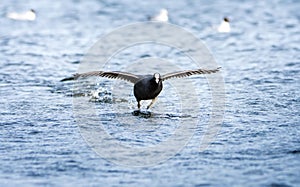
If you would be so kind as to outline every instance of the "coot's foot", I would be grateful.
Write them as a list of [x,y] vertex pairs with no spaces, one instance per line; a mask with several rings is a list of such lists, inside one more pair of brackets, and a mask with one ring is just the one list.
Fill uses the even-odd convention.
[[146,110],[147,111],[140,111],[140,114],[138,114],[142,117],[147,118],[151,117],[152,113],[150,111]]
[[138,116],[140,114],[140,110],[135,110],[131,113],[135,116]]
[[152,117],[150,116],[152,115],[150,111],[146,110],[147,111],[136,110],[131,113],[135,116],[140,116],[146,118]]

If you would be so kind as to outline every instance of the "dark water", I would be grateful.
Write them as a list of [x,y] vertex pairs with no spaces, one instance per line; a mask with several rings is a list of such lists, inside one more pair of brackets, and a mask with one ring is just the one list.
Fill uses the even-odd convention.
[[[300,128],[299,124],[300,94],[300,58],[299,54],[300,32],[300,4],[297,0],[279,1],[184,1],[168,3],[167,1],[106,1],[3,1],[0,6],[0,101],[1,105],[0,132],[0,186],[7,186],[53,186],[184,186],[300,186]],[[59,80],[76,72],[82,59],[90,47],[102,36],[118,27],[138,21],[145,21],[148,15],[156,14],[162,8],[168,8],[171,23],[179,25],[203,40],[221,67],[226,89],[226,107],[222,127],[208,148],[202,151],[197,150],[203,131],[203,126],[210,116],[209,88],[205,79],[188,79],[201,88],[198,94],[190,96],[201,102],[200,117],[191,112],[179,113],[180,102],[170,97],[177,90],[172,90],[172,85],[166,84],[166,89],[152,109],[155,114],[152,118],[133,117],[130,113],[136,106],[129,84],[99,79],[99,84],[93,84],[80,90],[75,90],[71,83],[62,84]],[[153,145],[167,137],[178,127],[180,119],[199,119],[197,130],[186,146],[169,159],[151,167],[139,167],[121,166],[96,154],[83,138],[74,114],[73,94],[75,99],[85,100],[91,107],[95,107],[106,131],[127,145],[140,147]],[[117,69],[121,64],[136,58],[152,56],[182,61],[186,60],[171,49],[150,45],[150,49],[137,48],[129,49],[115,58],[110,69]],[[33,7],[37,12],[37,19],[34,23],[9,20],[5,16],[6,12],[26,10]],[[211,25],[217,25],[225,14],[232,19],[232,32],[225,34],[217,33],[211,29]],[[99,88],[103,98],[95,102],[89,101],[91,92]]]

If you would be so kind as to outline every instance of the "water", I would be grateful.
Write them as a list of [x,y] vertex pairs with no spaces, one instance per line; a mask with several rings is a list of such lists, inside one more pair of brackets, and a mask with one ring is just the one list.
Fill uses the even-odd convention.
[[[235,1],[184,1],[168,3],[160,1],[134,2],[129,0],[104,2],[96,1],[27,1],[6,1],[1,3],[0,10],[0,47],[0,101],[1,105],[0,132],[0,186],[7,186],[71,186],[121,186],[183,186],[299,186],[300,182],[300,136],[299,118],[300,100],[299,95],[300,61],[299,54],[300,32],[300,3],[296,1],[261,1],[257,2]],[[136,105],[128,83],[111,81],[100,79],[98,84],[93,84],[77,92],[72,92],[72,83],[60,83],[59,80],[76,72],[82,59],[90,47],[102,36],[120,26],[139,21],[145,21],[147,16],[157,13],[161,8],[168,8],[171,22],[185,28],[204,41],[221,67],[226,89],[226,109],[221,130],[207,149],[199,152],[197,148],[210,115],[210,94],[206,79],[193,77],[178,84],[191,84],[202,89],[190,98],[196,98],[201,103],[199,121],[195,133],[186,146],[169,159],[150,167],[138,167],[120,166],[96,154],[83,138],[73,110],[73,94],[78,93],[74,98],[81,100],[96,108],[97,114],[106,124],[105,129],[111,134],[128,145],[140,147],[155,145],[174,132],[180,119],[193,119],[195,113],[181,113],[177,111],[180,105],[176,98],[172,99],[169,94],[176,93],[171,84],[163,91],[153,109],[154,115],[151,119],[135,117],[130,114]],[[151,46],[129,49],[116,57],[109,68],[113,70],[128,61],[149,56],[157,56],[184,63],[187,59],[166,47]],[[37,20],[33,22],[23,22],[13,21],[5,18],[5,13],[12,11],[23,11],[31,8],[37,10]],[[220,34],[212,31],[211,26],[218,24],[224,15],[232,19],[232,32],[228,34]],[[99,102],[89,102],[90,92],[99,89],[108,98]]]

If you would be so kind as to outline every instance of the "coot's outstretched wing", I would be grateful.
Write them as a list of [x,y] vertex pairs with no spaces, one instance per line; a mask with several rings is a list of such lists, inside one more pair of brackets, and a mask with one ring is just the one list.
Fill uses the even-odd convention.
[[180,78],[187,77],[192,75],[203,74],[209,74],[218,72],[221,67],[218,67],[220,68],[209,70],[204,69],[190,70],[182,71],[170,73],[166,74],[162,76],[162,80],[164,81],[168,79],[175,78]]
[[80,73],[75,74],[71,77],[65,78],[60,81],[65,81],[76,80],[80,78],[84,78],[88,77],[97,76],[104,77],[112,79],[118,79],[127,81],[132,83],[136,83],[141,78],[140,76],[125,72],[114,71],[112,72],[97,71],[94,71],[85,73],[78,74]]

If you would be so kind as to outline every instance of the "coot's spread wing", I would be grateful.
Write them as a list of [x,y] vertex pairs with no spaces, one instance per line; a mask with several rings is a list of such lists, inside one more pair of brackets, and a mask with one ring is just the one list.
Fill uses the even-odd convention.
[[170,73],[163,75],[162,78],[163,81],[168,79],[175,78],[180,78],[187,77],[192,75],[203,74],[208,74],[215,73],[219,71],[220,67],[219,68],[210,70],[203,69],[191,70],[182,71]]
[[73,75],[72,77],[65,78],[60,81],[63,81],[76,80],[79,78],[84,78],[93,76],[97,76],[104,77],[112,79],[118,79],[127,81],[132,83],[136,83],[141,78],[140,76],[125,72],[114,71],[112,72],[97,71],[94,71],[85,73],[78,74],[78,73]]

